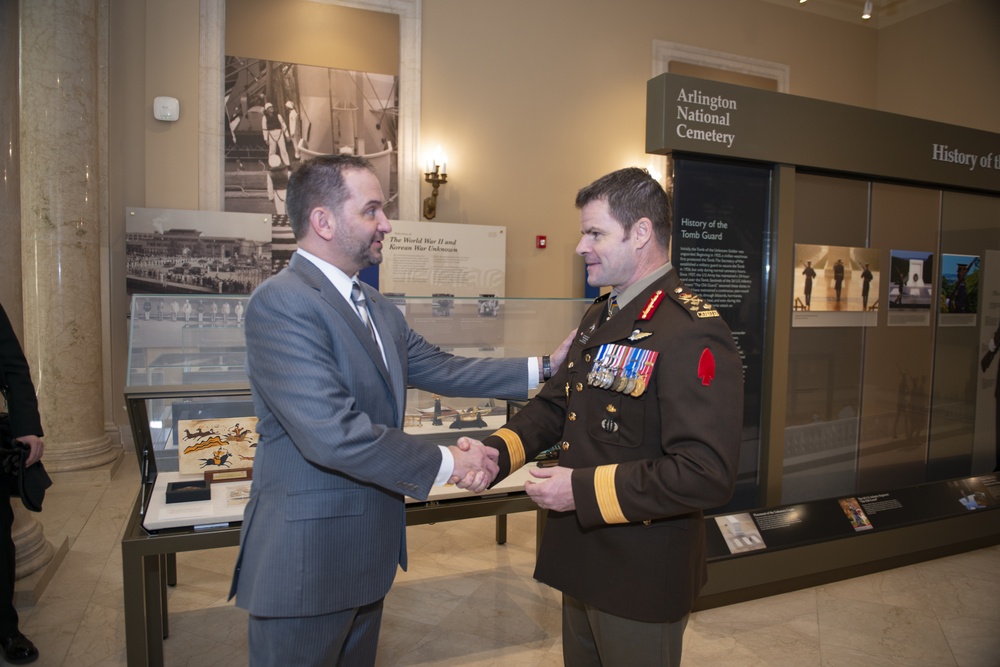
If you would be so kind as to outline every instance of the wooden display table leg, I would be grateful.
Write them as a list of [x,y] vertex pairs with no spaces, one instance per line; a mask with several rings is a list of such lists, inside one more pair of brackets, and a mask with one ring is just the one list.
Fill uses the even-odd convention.
[[507,514],[498,514],[496,517],[496,544],[505,544],[507,537]]

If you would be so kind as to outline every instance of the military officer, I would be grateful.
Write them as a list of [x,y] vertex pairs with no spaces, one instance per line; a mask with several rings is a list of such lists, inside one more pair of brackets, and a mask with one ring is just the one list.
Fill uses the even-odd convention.
[[693,603],[707,579],[703,510],[723,505],[732,494],[737,473],[743,416],[743,377],[741,360],[728,328],[711,304],[684,287],[669,260],[671,205],[667,193],[644,169],[630,168],[610,173],[580,191],[575,202],[580,211],[582,238],[576,250],[586,261],[589,285],[613,287],[610,294],[596,300],[583,317],[565,363],[539,393],[503,428],[483,441],[499,451],[500,480],[557,442],[561,450],[557,467],[533,468],[526,492],[548,513],[534,577],[563,592],[563,651],[566,665],[678,665],[683,634]]

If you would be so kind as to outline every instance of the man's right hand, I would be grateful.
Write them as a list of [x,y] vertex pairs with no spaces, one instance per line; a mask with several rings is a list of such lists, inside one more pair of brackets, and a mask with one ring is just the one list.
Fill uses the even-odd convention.
[[485,490],[494,479],[499,471],[498,462],[499,453],[494,448],[485,447],[481,442],[466,437],[458,439],[458,445],[448,446],[454,458],[454,467],[453,474],[449,481],[464,489],[477,494]]

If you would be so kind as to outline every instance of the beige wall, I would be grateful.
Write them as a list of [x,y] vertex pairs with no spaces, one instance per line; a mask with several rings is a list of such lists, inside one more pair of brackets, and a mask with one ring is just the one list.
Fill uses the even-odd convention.
[[[329,5],[305,0],[226,0],[226,54],[325,67],[394,75],[399,72],[399,19],[397,15]],[[377,43],[378,49],[369,48]]]
[[[173,0],[169,2],[145,2],[145,59],[146,66],[144,107],[145,115],[145,206],[187,209],[198,209],[199,158],[198,143],[199,115],[200,37],[198,26],[200,0]],[[179,121],[174,122],[157,121],[152,115],[152,102],[157,95],[177,98],[180,103]],[[127,201],[125,205],[137,205]]]
[[[790,65],[790,93],[998,131],[998,28],[995,0],[961,0],[879,31],[764,2],[740,0],[623,0],[612,4],[603,0],[422,0],[421,140],[424,146],[442,145],[449,157],[449,183],[440,190],[438,221],[508,226],[508,296],[574,297],[582,293],[582,265],[572,254],[579,232],[572,202],[576,189],[606,172],[629,164],[651,165],[643,147],[646,80],[652,75],[652,40],[666,40]],[[198,208],[198,98],[199,0],[143,1],[112,0],[112,47],[110,80],[113,110],[110,143],[112,243],[123,243],[122,206]],[[181,100],[181,121],[168,124],[151,119],[151,102],[155,95],[171,95]],[[536,234],[548,235],[548,250],[534,249]],[[303,3],[272,0],[291,13]]]
[[1000,133],[1000,3],[995,0],[959,0],[953,4],[938,8],[904,22],[879,31],[877,107],[882,110]]

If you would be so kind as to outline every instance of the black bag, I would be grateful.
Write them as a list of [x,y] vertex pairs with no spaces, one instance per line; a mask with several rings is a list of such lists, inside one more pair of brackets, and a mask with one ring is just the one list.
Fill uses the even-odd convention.
[[[9,496],[20,497],[26,509],[35,512],[41,512],[46,489],[50,487],[52,483],[40,460],[29,467],[24,466],[30,453],[30,447],[12,439],[8,415],[4,414],[0,416],[0,467],[0,474],[4,475],[9,486]],[[0,481],[0,490],[4,487]]]

